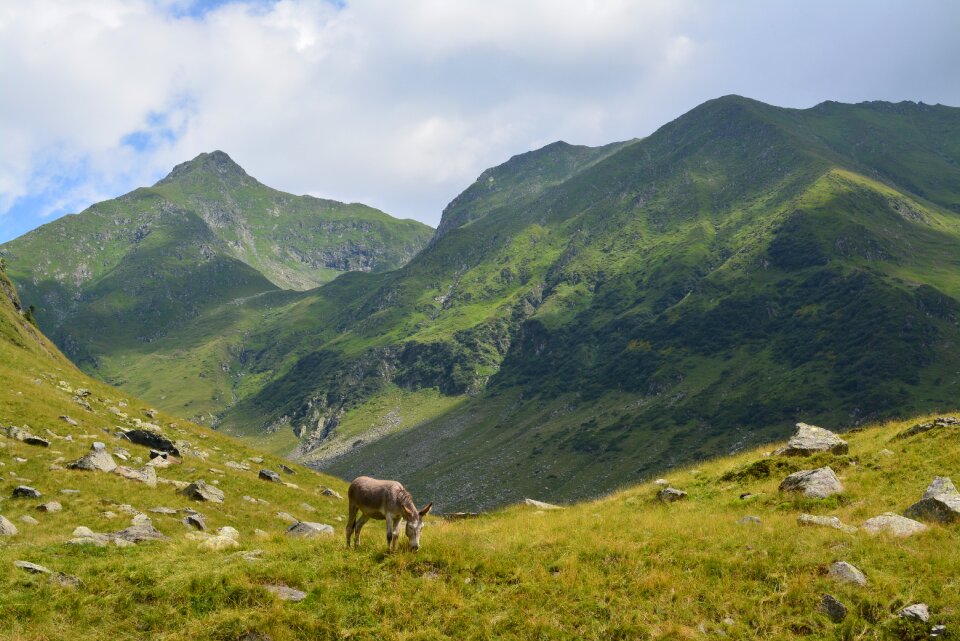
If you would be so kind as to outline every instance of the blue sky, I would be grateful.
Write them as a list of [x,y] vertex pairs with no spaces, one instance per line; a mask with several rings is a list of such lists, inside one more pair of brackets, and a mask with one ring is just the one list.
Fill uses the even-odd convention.
[[0,0],[0,243],[91,204],[155,182],[177,164],[207,150],[223,149],[262,182],[287,191],[368,203],[394,215],[437,224],[444,206],[482,171],[516,154],[561,139],[574,143],[597,144],[641,136],[707,99],[734,92],[783,106],[808,107],[822,101],[909,100],[960,105],[960,3],[944,1],[785,2],[673,0],[405,0],[314,1],[147,0]]

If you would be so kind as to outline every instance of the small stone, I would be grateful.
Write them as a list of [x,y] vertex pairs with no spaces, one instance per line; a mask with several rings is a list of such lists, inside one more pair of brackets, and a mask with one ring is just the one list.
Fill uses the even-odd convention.
[[895,454],[892,450],[885,448],[878,452],[879,455],[887,457],[895,456]]
[[18,530],[15,525],[2,515],[0,515],[0,536],[13,536],[17,534]]
[[530,506],[535,507],[542,510],[551,510],[562,509],[561,506],[540,501],[528,498],[524,498],[524,504]]
[[239,542],[232,538],[218,535],[209,538],[201,542],[198,547],[203,550],[220,551],[228,549],[232,549],[240,547]]
[[23,515],[18,519],[22,522],[29,525],[38,525],[39,521],[33,517],[29,515]]
[[113,519],[118,517],[118,515],[117,514],[113,512],[108,510],[109,511],[104,511],[100,513],[100,517],[107,519]]
[[254,536],[258,538],[266,538],[270,536],[271,535],[267,532],[261,529],[258,528],[254,530]]
[[11,495],[15,498],[38,498],[42,496],[39,491],[29,486],[22,485],[15,487]]
[[321,495],[330,497],[334,498],[338,500],[343,500],[343,496],[331,488],[327,487],[323,487],[320,492]]
[[248,495],[243,495],[242,499],[251,503],[257,504],[261,504],[265,505],[269,503],[262,499],[252,497]]
[[240,536],[239,531],[234,528],[230,526],[225,526],[218,528],[216,532],[218,536],[221,536],[233,539],[234,540],[239,540]]
[[818,610],[827,616],[836,623],[843,621],[847,615],[847,607],[833,596],[828,594],[824,594]]
[[860,586],[866,586],[867,582],[866,576],[856,567],[848,562],[838,561],[831,565],[829,573],[831,577],[841,582],[850,583]]
[[50,441],[34,435],[28,435],[23,441],[24,443],[35,446],[44,447],[50,447]]
[[657,493],[657,498],[663,502],[674,502],[686,499],[688,495],[687,492],[672,487],[668,487],[661,490]]
[[62,415],[58,417],[68,424],[72,426],[77,426],[80,424],[76,420],[66,415]]
[[819,427],[802,423],[797,423],[795,433],[788,442],[786,447],[776,451],[774,454],[792,456],[808,456],[822,452],[830,452],[836,454],[846,454],[848,450],[848,444],[833,432]]
[[666,487],[670,485],[669,481],[668,480],[663,478],[660,478],[656,480],[655,479],[654,484],[659,486]]
[[229,468],[241,471],[249,471],[251,470],[250,466],[245,463],[240,463],[232,461],[228,461],[223,464]]
[[52,574],[52,571],[44,566],[30,562],[21,560],[14,561],[15,566],[30,573],[37,574]]
[[314,513],[317,511],[316,508],[307,503],[303,502],[298,506],[305,511],[310,513]]
[[278,584],[276,585],[269,585],[263,586],[269,591],[273,593],[280,599],[295,602],[299,602],[306,598],[307,594],[304,592],[290,587],[283,584]]
[[274,515],[278,518],[291,524],[298,523],[299,519],[288,513],[284,512],[278,512]]
[[946,634],[947,630],[946,626],[942,624],[932,626],[930,633],[930,638],[938,638],[942,637]]
[[218,503],[223,503],[224,499],[224,495],[223,491],[209,484],[202,480],[199,480],[189,485],[181,491],[183,494],[198,501],[208,501]]
[[885,533],[897,537],[906,537],[914,535],[927,530],[927,526],[914,520],[901,516],[897,514],[888,512],[876,517],[869,519],[862,525],[862,529],[871,534]]
[[67,495],[73,495],[78,494],[81,492],[79,490],[75,489],[61,489],[59,493]]
[[296,474],[295,470],[286,465],[281,463],[279,467],[281,471],[287,474],[292,474],[290,475]]
[[259,479],[279,483],[283,483],[282,479],[276,472],[266,469],[261,469],[258,474]]
[[822,499],[842,492],[843,488],[837,476],[829,466],[813,470],[804,470],[789,475],[779,486],[780,491],[787,492],[800,492],[806,498]]
[[189,514],[181,520],[187,527],[191,527],[202,532],[206,530],[206,525],[203,517],[199,514]]
[[178,512],[174,509],[166,507],[156,507],[155,508],[151,508],[147,511],[153,513],[168,515],[172,515]]
[[818,516],[806,514],[802,514],[798,516],[798,524],[802,526],[817,526],[833,528],[849,534],[855,533],[859,530],[855,527],[844,524],[837,516]]
[[898,613],[899,617],[925,622],[929,622],[929,609],[926,603],[916,603],[903,608]]
[[246,459],[256,464],[262,464],[265,460],[261,457],[248,457],[250,458]]
[[301,538],[314,538],[334,534],[334,530],[332,526],[325,524],[309,522],[298,522],[287,528],[286,533],[290,536]]
[[954,427],[960,425],[960,419],[950,416],[948,417],[940,417],[936,418],[932,421],[917,424],[895,436],[892,440],[901,440],[935,429]]
[[39,505],[36,508],[38,511],[50,513],[63,511],[62,504],[56,501],[52,501]]
[[761,518],[754,516],[745,516],[737,520],[737,524],[742,524],[740,525],[749,524],[761,524]]

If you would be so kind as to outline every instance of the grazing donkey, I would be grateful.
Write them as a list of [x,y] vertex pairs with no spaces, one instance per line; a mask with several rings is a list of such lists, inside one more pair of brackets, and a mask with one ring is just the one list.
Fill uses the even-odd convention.
[[[406,522],[406,533],[413,551],[419,549],[419,539],[423,524],[423,517],[431,510],[432,502],[422,509],[418,511],[409,492],[397,481],[376,479],[362,476],[355,479],[348,488],[349,505],[346,532],[346,541],[349,548],[353,534],[355,548],[359,545],[360,533],[363,526],[369,519],[386,520],[386,534],[389,551],[395,548],[399,535],[401,517]],[[363,514],[357,519],[358,511]]]

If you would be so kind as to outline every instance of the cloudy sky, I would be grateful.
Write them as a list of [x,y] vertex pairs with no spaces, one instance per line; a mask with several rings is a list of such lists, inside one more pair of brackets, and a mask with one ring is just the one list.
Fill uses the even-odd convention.
[[821,101],[911,100],[960,106],[960,1],[779,2],[672,0],[254,0],[0,0],[0,243],[62,215],[159,179],[175,164],[208,150],[223,149],[263,183],[288,191],[370,204],[397,216],[415,218],[436,226],[444,205],[485,169],[519,153],[561,139],[572,143],[597,144],[646,135],[704,100],[734,92],[782,106],[809,107]]

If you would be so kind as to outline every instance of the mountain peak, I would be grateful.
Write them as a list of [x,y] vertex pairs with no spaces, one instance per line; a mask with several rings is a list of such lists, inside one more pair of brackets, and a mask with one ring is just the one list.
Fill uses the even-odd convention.
[[244,169],[239,165],[226,153],[220,150],[202,153],[193,159],[176,165],[169,174],[157,183],[157,185],[165,184],[185,177],[199,175],[210,175],[223,179],[247,180],[251,179]]

